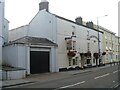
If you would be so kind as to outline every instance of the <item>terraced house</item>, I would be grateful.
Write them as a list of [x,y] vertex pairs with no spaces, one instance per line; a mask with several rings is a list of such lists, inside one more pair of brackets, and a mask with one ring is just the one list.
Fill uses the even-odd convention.
[[105,37],[103,37],[104,45],[104,50],[106,53],[106,55],[104,57],[104,62],[107,63],[118,62],[119,60],[118,55],[119,57],[119,48],[118,50],[119,45],[118,36],[115,36],[117,35],[113,32],[103,27],[99,26],[99,30],[105,33],[104,34],[103,36]]

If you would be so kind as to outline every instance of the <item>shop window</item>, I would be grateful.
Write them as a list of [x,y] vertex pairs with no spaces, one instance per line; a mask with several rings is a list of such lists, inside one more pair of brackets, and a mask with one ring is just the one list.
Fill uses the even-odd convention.
[[71,58],[69,58],[69,66],[71,66]]
[[95,58],[93,58],[93,63],[95,63]]
[[73,59],[73,65],[77,65],[77,60],[75,59]]
[[117,61],[118,57],[116,54],[116,59]]
[[90,59],[87,59],[87,64],[90,64]]
[[106,54],[106,59],[108,62],[108,54]]

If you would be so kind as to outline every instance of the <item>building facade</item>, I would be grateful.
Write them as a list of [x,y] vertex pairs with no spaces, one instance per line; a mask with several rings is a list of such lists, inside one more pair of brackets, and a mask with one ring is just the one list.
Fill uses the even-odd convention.
[[[30,72],[32,68],[31,65],[32,56],[30,55],[31,51],[36,51],[47,50],[49,47],[49,51],[52,53],[49,53],[50,57],[49,56],[50,64],[49,62],[50,67],[49,68],[50,72],[58,72],[59,70],[75,68],[82,68],[86,67],[100,65],[98,64],[103,63],[103,61],[98,59],[99,55],[98,50],[98,32],[97,30],[93,28],[93,23],[91,22],[84,23],[80,17],[76,18],[76,20],[75,22],[70,20],[51,13],[47,11],[48,6],[45,6],[44,5],[44,9],[40,10],[30,22],[29,24],[15,29],[9,31],[9,42],[13,42],[27,36],[28,37],[39,38],[43,38],[48,40],[53,43],[57,45],[59,47],[53,47],[43,46],[38,44],[38,45],[31,46],[32,42],[27,43],[28,46],[29,44],[29,50],[26,50],[27,55],[25,56],[24,54],[24,62],[26,62],[25,59],[26,61],[25,57],[27,57],[27,62],[29,63],[26,63],[24,68],[27,70],[28,74],[32,73]],[[11,64],[12,66],[16,67],[18,63],[23,63],[23,62],[19,60],[21,59],[19,55],[20,51],[17,56],[19,56],[17,59],[11,57],[11,60],[9,57],[9,52],[7,55],[8,57],[5,57],[5,63]],[[100,36],[100,51],[102,54],[103,50],[103,32],[101,31],[99,32]],[[17,63],[15,64],[10,63],[10,62],[14,62],[15,59]],[[7,49],[4,49],[4,56],[7,51]],[[44,4],[47,5],[48,2],[45,1]],[[18,43],[12,43],[13,46]],[[9,44],[8,46],[3,47],[5,48],[8,48]],[[40,8],[43,8],[41,5],[40,3]],[[21,43],[20,41],[19,44]],[[24,66],[19,66],[22,67]]]
[[104,59],[105,63],[107,63],[118,62],[118,53],[119,49],[118,51],[119,43],[118,38],[114,32],[111,32],[111,31],[100,26],[99,25],[99,30],[103,31],[104,33],[104,51],[106,52],[106,56],[105,54]]
[[[81,17],[77,17],[74,22],[72,21],[63,17],[53,14],[49,12],[49,3],[45,0],[44,2],[44,0],[39,4],[40,6],[39,11],[35,16],[30,22],[30,23],[24,26],[19,27],[9,31],[9,43],[5,45],[4,46],[3,51],[4,63],[10,64],[11,66],[16,67],[21,67],[27,70],[27,74],[32,74],[44,72],[57,72],[63,70],[75,69],[95,66],[102,65],[108,63],[110,63],[117,60],[118,56],[118,44],[117,42],[118,38],[114,35],[116,34],[104,28],[99,26],[99,31],[98,28],[95,28],[93,22],[84,22]],[[10,53],[13,52],[15,53]],[[22,61],[21,59],[22,56]],[[45,68],[47,69],[42,69]]]
[[116,61],[114,62],[116,62],[120,61],[119,54],[120,56],[119,51],[119,45],[120,45],[119,41],[119,37],[117,36],[115,36],[115,40],[116,38],[115,43],[116,47],[115,48],[115,55]]
[[[27,70],[27,74],[37,73],[41,73],[41,71],[39,72],[35,71],[37,68],[37,71],[39,66],[39,68],[43,68],[47,67],[47,69],[42,71],[43,72],[58,72],[59,70],[58,66],[57,53],[57,49],[56,27],[55,28],[56,24],[54,18],[55,16],[52,15],[47,12],[45,11],[47,10],[43,10],[37,13],[37,14],[31,21],[28,25],[21,27],[15,29],[9,32],[9,39],[10,43],[12,42],[12,44],[14,47],[14,44],[19,45],[13,42],[14,41],[18,40],[22,38],[23,39],[19,42],[16,42],[20,44],[23,43],[25,43],[21,46],[23,46],[23,48],[26,46],[27,49],[24,49],[26,53],[28,54],[23,55],[25,54],[20,55],[22,49],[20,50],[17,49],[15,50],[19,52],[17,53],[16,53],[18,57],[14,58],[15,57],[11,57],[6,48],[10,48],[11,44],[6,46],[5,45],[3,49],[4,55],[4,63],[10,64],[10,65],[14,67],[19,66],[17,67],[22,67]],[[44,64],[42,65],[36,65],[36,63],[32,61],[35,60],[42,64],[43,62]],[[27,43],[23,42],[25,38],[26,41],[30,41],[29,40],[31,41]],[[9,62],[13,62],[15,61],[17,62],[13,64]],[[13,51],[16,49],[12,48],[11,51]],[[26,38],[27,35],[30,38]],[[51,45],[52,42],[55,45]],[[36,56],[34,56],[34,53],[36,53]],[[21,63],[25,63],[25,64],[19,64]],[[23,57],[22,61],[21,58],[21,57]],[[41,21],[43,22],[39,22],[39,20]],[[34,44],[34,40],[36,41]],[[44,60],[45,62],[41,61]],[[47,26],[47,27],[45,26],[46,24]],[[36,59],[34,58],[37,57]],[[28,62],[26,63],[24,62]],[[46,61],[46,65],[45,63]],[[41,56],[42,55],[44,56]],[[6,56],[8,57],[5,57]],[[23,66],[24,65],[24,68]]]
[[[90,27],[81,23],[76,20],[76,22],[73,22],[64,18],[60,17],[57,16],[57,30],[58,46],[58,58],[59,66],[60,70],[62,68],[68,68],[66,69],[79,67],[81,68],[86,67],[99,65],[100,62],[98,58],[97,61],[94,55],[96,53],[98,53],[98,31],[96,29],[92,28],[92,26]],[[100,41],[101,39],[100,46],[101,52],[103,52],[103,48],[101,47],[103,47],[102,38],[103,33],[101,31],[100,33]],[[73,53],[74,51],[75,55],[73,55],[73,57],[69,55],[72,51]],[[93,22],[89,22],[90,25]],[[78,18],[76,19],[80,19],[82,18]]]

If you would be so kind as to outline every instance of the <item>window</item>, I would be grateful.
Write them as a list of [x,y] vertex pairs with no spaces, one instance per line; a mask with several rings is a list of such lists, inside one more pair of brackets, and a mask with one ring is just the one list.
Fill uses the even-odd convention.
[[95,58],[93,58],[93,63],[95,63]]
[[87,31],[87,40],[90,40],[89,33],[89,31]]
[[86,44],[88,45],[87,48],[88,46],[88,50],[89,52],[90,44],[90,43]]
[[72,32],[72,36],[75,36],[75,32]]
[[87,31],[87,35],[89,38],[89,31]]
[[71,58],[69,58],[69,66],[71,66]]
[[118,57],[116,54],[116,59],[117,61]]
[[73,41],[73,50],[76,50],[76,41]]
[[108,54],[106,54],[106,59],[108,62]]
[[77,59],[73,59],[73,65],[77,65]]
[[72,40],[68,40],[67,43],[67,50],[73,49],[72,48]]
[[73,30],[72,32],[72,36],[76,36],[76,31],[75,26],[72,26]]
[[107,42],[106,40],[106,44],[107,46]]

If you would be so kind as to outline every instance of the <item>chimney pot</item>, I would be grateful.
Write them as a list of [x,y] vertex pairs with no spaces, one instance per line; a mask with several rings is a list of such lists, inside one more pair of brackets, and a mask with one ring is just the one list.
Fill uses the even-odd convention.
[[49,12],[49,2],[46,0],[41,0],[41,2],[39,4],[39,11],[45,9],[46,9],[47,12]]

